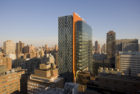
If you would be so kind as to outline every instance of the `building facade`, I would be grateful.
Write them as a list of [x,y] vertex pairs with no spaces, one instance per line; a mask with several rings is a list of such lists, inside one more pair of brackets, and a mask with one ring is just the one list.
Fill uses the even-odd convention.
[[76,53],[75,62],[76,66],[74,67],[76,67],[76,71],[82,71],[88,67],[90,72],[91,72],[92,56],[92,30],[90,26],[86,23],[83,21],[78,21],[76,24],[76,46],[75,50],[76,48]]
[[116,42],[115,44],[116,39],[116,35],[114,31],[109,31],[107,34],[106,47],[107,45],[107,56],[110,61],[111,67],[114,67],[115,65],[115,51],[116,53],[115,49],[115,46]]
[[0,75],[0,94],[12,94],[16,93],[19,94],[17,93],[21,92],[21,80],[22,76],[25,72],[25,70],[19,69],[12,69],[8,71],[7,71],[2,75]]
[[132,76],[138,76],[140,73],[140,53],[138,52],[119,52],[119,53],[116,57],[116,68],[120,69],[121,72],[124,72],[124,74]]
[[[82,22],[82,18],[80,17],[75,13],[73,13],[73,15],[59,17],[58,20],[58,49],[59,47],[58,54],[58,60],[59,74],[65,78],[67,80],[65,81],[70,81],[75,80],[76,76],[76,72],[79,70],[83,70],[84,68],[88,67],[88,66],[91,62],[92,55],[91,57],[92,49],[92,43],[91,36],[92,34],[90,26],[83,21]],[[83,61],[88,60],[85,62]]]
[[99,41],[95,41],[95,53],[100,53],[100,46],[98,42]]
[[16,59],[16,53],[15,55],[16,50],[16,46],[14,42],[12,40],[8,40],[4,42],[3,45],[4,55],[5,53],[6,57],[10,57],[12,59]]
[[16,57],[19,58],[20,58],[23,52],[24,44],[24,42],[23,44],[20,40],[17,44],[16,42]]
[[[140,80],[139,82],[140,78],[138,77],[131,77],[124,75],[120,75],[112,73],[112,74],[106,72],[105,74],[105,71],[104,71],[98,76],[97,76],[95,80],[91,80],[87,85],[87,89],[94,91],[95,90],[99,93],[95,93],[95,94],[139,94],[140,86]],[[94,94],[94,93],[89,93],[90,94]]]
[[32,45],[26,45],[28,46],[24,46],[23,50],[24,56],[24,58],[32,58],[37,57],[37,51],[36,51],[34,46]]
[[125,51],[137,52],[139,50],[138,39],[122,39],[120,40],[116,40],[116,52],[122,51],[127,52]]
[[0,57],[0,65],[4,65],[5,66],[7,71],[12,69],[12,60],[10,58],[6,57]]
[[101,48],[101,52],[102,54],[106,54],[106,44],[103,44]]
[[45,59],[44,59],[40,65],[39,69],[35,69],[34,74],[31,74],[30,78],[28,79],[28,83],[27,87],[28,91],[28,94],[38,94],[42,91],[47,89],[48,88],[53,88],[57,87],[62,88],[63,86],[63,78],[59,77],[58,76],[58,69],[55,64],[53,60],[52,61],[50,57],[50,59],[46,61],[46,59],[49,59],[47,58]]
[[39,93],[37,94],[79,94],[78,90],[79,86],[78,84],[74,83],[65,83],[65,85],[63,89],[61,88],[52,88],[46,89],[46,90]]
[[12,40],[8,40],[4,42],[3,45],[4,53],[7,54],[15,54],[15,50],[16,48],[15,44]]

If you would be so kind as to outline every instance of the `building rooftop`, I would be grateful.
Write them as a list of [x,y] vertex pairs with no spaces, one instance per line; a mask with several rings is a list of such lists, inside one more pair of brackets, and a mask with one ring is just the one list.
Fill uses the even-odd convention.
[[66,83],[64,87],[64,89],[60,88],[49,88],[44,91],[43,91],[38,94],[78,94],[78,86],[80,85],[73,83]]
[[128,80],[132,81],[130,80],[135,81],[140,81],[140,77],[134,77],[126,75],[124,75],[124,73],[120,71],[118,70],[120,69],[106,68],[100,67],[98,70],[99,74],[98,77],[102,77],[114,79],[121,79]]
[[111,29],[108,33],[107,31],[107,34],[114,34],[116,33],[112,30]]
[[40,82],[47,83],[54,82],[55,83],[63,79],[64,78],[58,77],[52,77],[50,78],[42,77],[35,75],[32,74],[30,77],[30,80]]
[[119,75],[113,74],[101,73],[98,77],[108,78],[113,79],[127,80],[130,81],[138,81],[139,82],[140,81],[140,77],[134,77],[126,75]]

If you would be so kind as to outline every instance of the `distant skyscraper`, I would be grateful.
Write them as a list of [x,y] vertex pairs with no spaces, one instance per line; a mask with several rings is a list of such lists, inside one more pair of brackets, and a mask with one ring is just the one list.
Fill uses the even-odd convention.
[[46,43],[44,48],[45,54],[47,54],[48,50],[48,45]]
[[24,46],[23,51],[25,58],[33,58],[37,56],[37,53],[35,47],[32,45],[26,45],[28,46]]
[[101,53],[106,53],[106,44],[103,44],[101,49]]
[[88,66],[90,66],[89,69],[90,72],[92,69],[92,34],[92,30],[90,26],[82,20],[81,16],[80,18],[76,13],[73,13],[73,17],[72,15],[60,17],[58,19],[58,49],[59,47],[58,54],[58,62],[59,72],[64,78],[65,76],[66,81],[71,81],[76,79],[76,72],[88,68]]
[[17,58],[20,58],[21,54],[23,53],[24,43],[23,44],[20,40],[17,44],[16,42],[16,54]]
[[98,42],[99,41],[95,41],[95,53],[100,53],[100,46]]
[[15,50],[16,48],[15,44],[12,40],[8,40],[6,41],[5,41],[3,45],[4,53],[7,55],[11,54],[15,54]]
[[106,45],[107,43],[107,56],[110,61],[111,65],[111,67],[115,67],[115,47],[116,35],[114,31],[109,31],[107,34],[107,38],[106,43],[107,41]]
[[24,45],[23,52],[24,54],[29,53],[29,45],[25,46]]
[[58,45],[55,45],[55,51],[58,51]]

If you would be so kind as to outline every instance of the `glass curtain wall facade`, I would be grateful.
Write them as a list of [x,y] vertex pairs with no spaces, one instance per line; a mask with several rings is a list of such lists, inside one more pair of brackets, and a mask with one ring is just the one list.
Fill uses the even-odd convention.
[[71,16],[67,16],[59,17],[58,20],[58,49],[59,47],[58,52],[58,67],[60,76],[63,76],[64,77],[66,81],[72,81],[73,75],[73,62],[72,64],[73,60],[73,16],[69,15]]
[[[66,81],[72,81],[76,79],[76,73],[79,69],[81,71],[86,68],[92,63],[92,32],[91,27],[81,20],[83,19],[78,16],[78,15],[74,13],[72,17],[72,15],[59,17],[58,20],[58,49],[59,47],[58,54],[58,62],[59,74],[64,77]],[[89,67],[90,72],[91,70],[91,68]]]
[[82,71],[89,68],[89,71],[93,72],[92,71],[92,30],[90,26],[86,23],[83,21],[79,21],[77,22],[76,23],[76,27],[75,25],[76,29],[75,27],[76,31],[76,71]]

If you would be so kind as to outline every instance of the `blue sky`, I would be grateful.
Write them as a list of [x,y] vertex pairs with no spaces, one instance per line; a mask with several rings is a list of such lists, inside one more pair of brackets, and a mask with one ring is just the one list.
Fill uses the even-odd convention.
[[58,16],[70,15],[74,12],[78,13],[92,28],[93,30],[93,41],[97,40],[101,43],[105,42],[106,40],[106,33],[110,30],[114,30],[116,33],[117,39],[126,38],[136,38],[140,39],[140,0],[0,0],[0,46],[4,40],[12,40],[16,42],[20,40],[26,43],[30,44],[39,45],[46,44],[53,45],[57,43],[58,35]]

